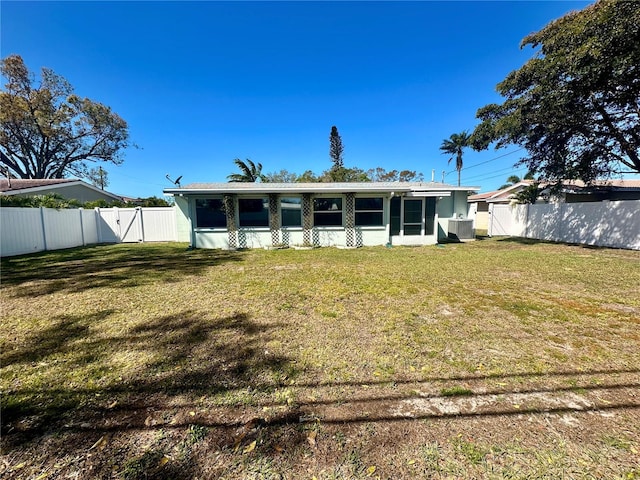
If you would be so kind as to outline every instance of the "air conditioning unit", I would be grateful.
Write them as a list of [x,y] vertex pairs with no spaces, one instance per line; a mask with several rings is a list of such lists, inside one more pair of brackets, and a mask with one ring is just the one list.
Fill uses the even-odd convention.
[[449,219],[448,224],[448,237],[453,240],[470,240],[476,238],[474,237],[473,220],[471,219]]

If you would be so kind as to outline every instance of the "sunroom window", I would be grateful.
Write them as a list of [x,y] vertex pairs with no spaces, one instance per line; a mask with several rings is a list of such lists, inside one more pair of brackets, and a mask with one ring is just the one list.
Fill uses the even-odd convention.
[[269,213],[268,198],[238,198],[239,224],[240,227],[269,227]]
[[226,216],[222,199],[220,198],[210,198],[206,199],[195,199],[196,211],[196,226],[199,228],[222,228],[226,227]]
[[314,198],[314,225],[319,226],[342,226],[342,197],[321,197],[319,198]]
[[383,197],[363,197],[355,199],[355,226],[383,226]]
[[281,211],[281,221],[282,227],[300,227],[302,224],[302,218],[301,197],[281,197],[280,201]]

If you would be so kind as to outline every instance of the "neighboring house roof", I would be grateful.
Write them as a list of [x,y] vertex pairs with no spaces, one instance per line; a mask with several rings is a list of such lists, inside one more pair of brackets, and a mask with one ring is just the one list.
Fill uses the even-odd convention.
[[612,179],[609,180],[595,181],[590,184],[586,184],[585,182],[578,180],[566,181],[562,183],[563,190],[574,190],[578,191],[591,190],[640,190],[640,180]]
[[[604,192],[633,192],[640,191],[640,180],[611,179],[607,180],[595,181],[589,184],[579,180],[572,180],[562,182],[561,192],[565,193],[580,194],[584,194]],[[531,180],[523,180],[504,189],[472,195],[468,197],[468,203],[482,202],[493,203],[509,203],[521,189],[533,183]],[[539,184],[541,193],[545,192],[552,185],[543,182]]]
[[0,179],[0,192],[6,192],[23,191],[27,189],[32,189],[44,187],[48,188],[56,185],[73,182],[73,179]]
[[523,180],[503,189],[469,196],[467,200],[470,203],[483,201],[489,203],[509,203],[519,191],[533,183],[531,180]]
[[366,193],[389,193],[387,192],[417,194],[430,192],[434,193],[441,192],[462,191],[477,191],[480,187],[456,186],[434,182],[357,182],[305,183],[230,182],[226,183],[194,183],[178,188],[166,188],[163,193],[182,195],[192,195],[216,193],[236,193],[252,194],[267,193],[287,193],[291,194],[312,193],[330,193],[343,192]]
[[70,191],[69,188],[80,188],[87,192],[86,196],[95,197],[90,199],[107,198],[116,201],[121,201],[122,197],[100,189],[81,180],[75,179],[5,179],[0,179],[0,194],[5,195],[17,195],[26,196],[60,192],[62,196],[64,191]]

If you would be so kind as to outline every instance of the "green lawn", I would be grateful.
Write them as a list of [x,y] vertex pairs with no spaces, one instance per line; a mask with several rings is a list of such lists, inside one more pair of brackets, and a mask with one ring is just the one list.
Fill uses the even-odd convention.
[[99,246],[2,259],[2,333],[0,337],[2,405],[1,475],[10,478],[318,478],[640,478],[640,252],[499,239],[431,247],[247,251],[188,250],[184,244],[148,244]]

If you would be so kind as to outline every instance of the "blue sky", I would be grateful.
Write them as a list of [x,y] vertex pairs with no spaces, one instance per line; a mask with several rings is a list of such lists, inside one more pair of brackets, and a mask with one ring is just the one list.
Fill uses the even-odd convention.
[[[162,189],[172,186],[164,176],[183,177],[182,183],[223,181],[235,170],[234,157],[262,163],[264,173],[286,169],[299,174],[309,169],[319,173],[331,166],[328,139],[332,124],[337,126],[343,141],[346,167],[418,170],[429,180],[434,169],[436,181],[457,182],[456,172],[438,148],[450,134],[474,129],[476,110],[488,103],[501,101],[494,86],[533,55],[533,50],[518,47],[523,37],[570,11],[585,8],[586,1],[318,2],[1,2],[1,55],[20,54],[33,72],[45,65],[66,78],[79,94],[108,105],[129,123],[131,139],[141,148],[126,150],[122,166],[102,165],[109,172],[110,192],[131,196],[162,196]],[[461,183],[486,191],[499,187],[510,174],[524,175],[525,169],[512,167],[523,152],[514,146],[500,151],[465,152]]]

